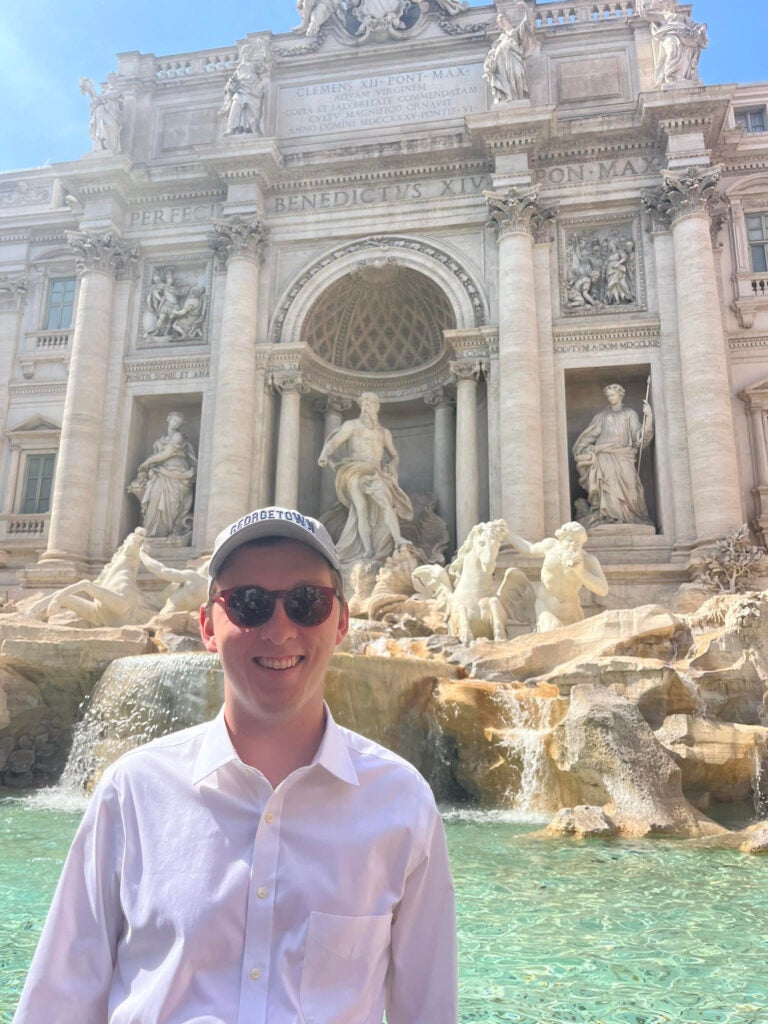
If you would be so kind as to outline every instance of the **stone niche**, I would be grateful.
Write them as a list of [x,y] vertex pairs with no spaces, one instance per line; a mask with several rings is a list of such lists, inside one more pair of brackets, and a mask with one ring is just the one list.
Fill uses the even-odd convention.
[[[617,383],[625,389],[624,407],[634,409],[642,423],[643,400],[645,396],[650,369],[648,364],[588,367],[566,370],[565,377],[569,485],[572,518],[579,519],[576,503],[579,499],[585,499],[586,495],[579,483],[577,470],[572,451],[576,438],[587,428],[595,414],[608,406],[602,390],[606,385]],[[662,532],[658,512],[658,494],[655,451],[656,437],[643,452],[640,473],[649,514],[658,532]],[[652,386],[649,401],[656,421],[658,416]]]
[[[141,524],[140,504],[136,497],[128,493],[127,488],[136,477],[138,466],[152,453],[156,440],[166,434],[168,428],[167,417],[172,411],[181,414],[184,419],[180,429],[199,457],[202,396],[198,394],[165,394],[135,397],[130,410],[128,436],[121,508],[120,538],[123,538]],[[190,549],[187,545],[182,549],[186,558],[190,557]],[[163,542],[150,541],[150,547],[155,548]],[[194,503],[191,509],[194,515]]]

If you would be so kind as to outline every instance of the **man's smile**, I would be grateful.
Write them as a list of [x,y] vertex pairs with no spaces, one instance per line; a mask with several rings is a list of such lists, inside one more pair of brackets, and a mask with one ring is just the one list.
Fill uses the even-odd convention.
[[297,655],[295,656],[285,656],[281,658],[258,657],[254,657],[253,660],[259,666],[267,669],[279,671],[287,670],[297,666],[303,660],[303,656]]

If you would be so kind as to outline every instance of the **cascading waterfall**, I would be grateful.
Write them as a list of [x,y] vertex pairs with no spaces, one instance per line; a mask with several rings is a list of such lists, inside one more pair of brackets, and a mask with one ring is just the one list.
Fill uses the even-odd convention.
[[185,653],[132,656],[116,659],[104,672],[87,703],[83,717],[76,728],[69,757],[58,787],[70,791],[80,791],[93,785],[108,764],[130,749],[157,737],[208,720],[216,714],[222,702],[223,679],[217,656],[205,653]]
[[546,736],[552,731],[555,701],[548,697],[522,697],[501,687],[495,699],[503,707],[503,717],[506,730],[501,741],[509,759],[520,762],[520,780],[517,792],[508,794],[516,818],[522,821],[536,821],[550,816],[557,807],[556,802],[550,796],[553,790],[552,779],[553,770],[546,748]]

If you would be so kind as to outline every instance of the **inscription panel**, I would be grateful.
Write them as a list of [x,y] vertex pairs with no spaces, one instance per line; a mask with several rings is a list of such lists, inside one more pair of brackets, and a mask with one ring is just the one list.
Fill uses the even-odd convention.
[[473,63],[391,73],[362,78],[344,79],[283,88],[279,91],[277,118],[279,138],[369,130],[389,126],[414,124],[463,117],[467,114],[486,111],[488,105],[486,85],[482,77],[482,63]]
[[610,98],[619,97],[622,93],[618,59],[614,57],[564,62],[558,66],[559,100],[566,102],[575,102],[597,98]]

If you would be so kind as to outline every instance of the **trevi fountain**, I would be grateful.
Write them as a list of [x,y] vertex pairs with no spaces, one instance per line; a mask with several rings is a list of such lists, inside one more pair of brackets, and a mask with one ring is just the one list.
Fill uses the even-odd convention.
[[[757,1022],[767,1002],[763,965],[766,860],[751,855],[768,851],[768,593],[759,589],[767,561],[744,527],[703,552],[697,579],[679,589],[674,608],[652,605],[583,612],[582,597],[605,598],[610,589],[582,522],[564,523],[551,537],[528,540],[512,533],[502,519],[477,524],[447,564],[445,525],[427,503],[418,509],[397,485],[397,450],[379,421],[376,398],[362,395],[361,414],[329,437],[319,458],[335,469],[338,502],[325,517],[342,553],[353,624],[326,677],[328,701],[338,721],[379,741],[411,760],[428,778],[443,808],[456,872],[462,959],[462,1022]],[[146,526],[138,526],[96,577],[6,604],[0,617],[0,759],[6,911],[0,933],[6,990],[0,1020],[9,1020],[67,843],[88,795],[104,767],[136,744],[212,717],[221,703],[222,683],[217,657],[204,652],[198,637],[198,609],[206,594],[207,558],[173,569],[150,554]],[[612,477],[603,469],[608,494],[632,492],[632,471]],[[500,568],[503,552],[525,554],[524,567]]]

